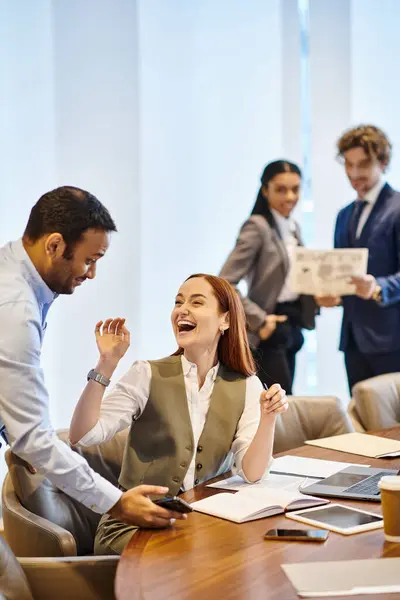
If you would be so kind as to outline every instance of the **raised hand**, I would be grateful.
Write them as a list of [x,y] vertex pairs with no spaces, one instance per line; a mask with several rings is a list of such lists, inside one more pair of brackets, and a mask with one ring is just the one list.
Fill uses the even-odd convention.
[[286,412],[288,409],[288,402],[285,389],[284,391],[279,384],[273,384],[268,390],[261,393],[260,398],[261,413],[261,417],[268,415],[275,415]]
[[284,322],[288,319],[286,315],[281,315],[269,314],[266,318],[263,326],[259,329],[258,334],[261,340],[265,340],[269,338],[275,331],[278,323]]
[[125,324],[125,318],[116,318],[114,319],[107,319],[103,324],[103,321],[99,321],[96,325],[95,330],[96,341],[100,354],[100,362],[105,363],[115,368],[120,360],[124,355],[129,347],[130,343],[130,333]]

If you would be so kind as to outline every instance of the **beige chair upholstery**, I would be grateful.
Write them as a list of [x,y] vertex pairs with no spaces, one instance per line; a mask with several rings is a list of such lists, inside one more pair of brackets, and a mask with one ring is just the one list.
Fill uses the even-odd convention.
[[113,600],[115,573],[119,557],[113,557],[80,558],[76,557],[66,558],[33,558],[17,559],[4,538],[0,535],[0,599],[11,600],[69,600]]
[[288,396],[289,408],[287,412],[278,416],[276,424],[273,452],[277,454],[303,445],[305,440],[321,438],[351,432],[354,428],[350,418],[339,399],[333,396],[310,397]]
[[353,413],[365,430],[376,430],[388,428],[398,425],[400,422],[400,373],[396,373],[398,372],[377,376],[358,383],[352,388],[352,403]]
[[[54,486],[43,475],[30,473],[24,462],[8,450],[6,456],[9,471],[5,479],[2,492],[3,516],[5,536],[13,551],[18,556],[47,556],[51,557],[60,556],[89,555],[93,553],[94,536],[100,516],[73,499]],[[114,484],[118,486],[118,478],[128,430],[124,430],[105,444],[77,450],[88,462],[92,468]],[[67,431],[61,431],[58,437],[67,441]]]

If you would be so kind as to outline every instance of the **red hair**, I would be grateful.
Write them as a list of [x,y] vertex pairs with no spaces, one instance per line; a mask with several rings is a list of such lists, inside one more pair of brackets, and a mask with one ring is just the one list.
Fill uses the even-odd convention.
[[[218,302],[221,313],[229,312],[229,327],[220,338],[217,351],[219,361],[234,371],[246,377],[254,375],[256,371],[253,357],[249,346],[246,329],[246,320],[243,306],[238,294],[231,284],[226,280],[220,277],[201,273],[192,275],[185,280],[187,281],[193,278],[203,278],[211,285],[214,294]],[[174,355],[179,355],[183,354],[183,350],[180,346]]]

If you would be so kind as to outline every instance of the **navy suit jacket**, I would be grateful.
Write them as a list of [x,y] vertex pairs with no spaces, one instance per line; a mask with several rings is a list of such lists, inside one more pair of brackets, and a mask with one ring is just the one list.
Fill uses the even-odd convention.
[[[366,247],[369,251],[369,255],[367,272],[375,277],[382,290],[382,303],[371,300],[364,300],[356,296],[343,296],[343,317],[340,344],[340,349],[345,351],[348,344],[350,326],[351,326],[356,343],[361,352],[373,354],[381,354],[400,350],[400,193],[394,190],[387,183],[379,195],[356,243],[357,247]],[[337,218],[335,230],[335,248],[349,248],[349,223],[356,203],[354,201],[340,211]]]

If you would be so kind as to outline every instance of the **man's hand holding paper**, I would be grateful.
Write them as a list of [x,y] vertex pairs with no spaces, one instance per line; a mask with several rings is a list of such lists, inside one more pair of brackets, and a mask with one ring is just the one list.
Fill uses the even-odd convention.
[[368,250],[364,248],[356,248],[329,250],[315,250],[298,247],[294,249],[291,276],[293,291],[302,294],[315,295],[318,305],[331,307],[340,304],[340,297],[344,295],[351,295],[356,294],[364,298],[370,292],[372,296],[375,286],[375,281],[372,289],[371,276],[367,275]]

